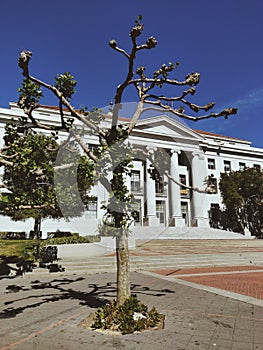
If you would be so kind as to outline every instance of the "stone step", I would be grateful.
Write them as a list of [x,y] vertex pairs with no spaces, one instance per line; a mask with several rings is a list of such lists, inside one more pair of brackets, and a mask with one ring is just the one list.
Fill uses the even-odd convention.
[[[224,266],[229,265],[229,261],[231,261],[231,265],[235,266],[246,265],[251,265],[251,261],[253,260],[253,264],[262,265],[263,267],[263,255],[261,258],[259,253],[238,255],[226,254],[217,256],[212,254],[204,255],[175,256],[163,257],[131,257],[130,266],[132,271],[162,269],[185,268],[215,266]],[[61,261],[60,264],[64,267],[66,271],[80,271],[88,273],[101,272],[112,272],[116,271],[116,262],[113,256],[109,261],[108,257],[105,259],[100,259],[95,262],[87,259],[87,260],[84,259],[72,261]]]
[[157,227],[135,226],[131,228],[135,239],[166,239],[171,237],[173,239],[185,239],[189,240],[194,239],[228,239],[228,240],[239,239],[241,240],[251,238],[251,237],[229,231],[219,230],[220,229],[215,229],[208,227]]
[[[162,264],[149,264],[143,265],[130,264],[130,270],[132,271],[149,270],[147,271],[162,269],[184,269],[198,267],[198,268],[202,267],[221,266],[229,266],[229,262],[221,261],[215,262],[199,261],[198,264],[191,262],[183,262],[176,264],[168,264],[170,263]],[[112,266],[73,266],[75,265],[64,267],[66,266],[62,265],[65,269],[65,271],[58,274],[84,274],[82,273],[89,274],[111,272],[113,273],[116,272],[116,265]],[[230,266],[250,266],[249,262],[232,261]],[[39,273],[44,274],[50,272],[46,269],[41,269],[37,268],[33,273]],[[261,266],[263,266],[263,261],[261,261]]]
[[[224,266],[233,266],[258,265],[263,266],[263,240],[219,240],[215,241],[211,240],[158,240],[146,241],[140,240],[136,242],[136,249],[131,251],[130,260],[131,271],[166,269],[188,268],[199,267]],[[116,256],[113,254],[94,256],[82,256],[66,257],[58,261],[58,264],[65,268],[65,274],[69,273],[71,274],[112,272],[116,272]],[[37,269],[42,273],[49,273],[47,269]]]

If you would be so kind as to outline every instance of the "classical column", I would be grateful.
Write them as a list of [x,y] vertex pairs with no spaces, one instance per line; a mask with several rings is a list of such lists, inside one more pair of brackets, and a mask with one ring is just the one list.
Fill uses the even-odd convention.
[[[147,217],[147,223],[145,223],[149,226],[159,226],[159,220],[156,216],[156,197],[155,184],[155,180],[153,180],[148,172],[148,170],[150,167],[151,162],[147,157],[146,159],[146,197]],[[147,147],[148,152],[150,153],[153,158],[154,154],[155,149],[153,148],[149,148]]]
[[[170,226],[182,227],[185,226],[185,221],[182,217],[181,208],[181,201],[180,186],[174,182],[172,180],[171,182],[171,199],[172,219],[170,223]],[[180,154],[180,150],[176,148],[175,148],[171,150],[171,155],[170,172],[171,176],[175,181],[179,182],[179,169],[178,158],[178,154]]]
[[[207,197],[210,194],[205,193],[201,193],[193,190],[192,197],[192,206],[193,218],[192,225],[200,227],[209,227],[208,209]],[[201,153],[193,152],[192,155],[191,167],[192,169],[192,183],[194,188],[205,189],[206,185],[204,182],[208,174],[207,171],[207,166],[204,155]]]

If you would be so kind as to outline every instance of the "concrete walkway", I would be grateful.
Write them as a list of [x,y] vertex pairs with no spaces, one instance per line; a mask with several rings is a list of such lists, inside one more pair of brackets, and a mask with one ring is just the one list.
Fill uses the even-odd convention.
[[[165,315],[165,328],[159,331],[150,331],[122,336],[110,335],[80,327],[80,322],[105,302],[116,297],[116,278],[114,273],[81,274],[77,271],[43,274],[36,271],[23,277],[1,279],[0,288],[0,350],[60,350],[96,350],[126,349],[175,350],[210,349],[225,350],[263,350],[263,301],[262,297],[263,265],[257,261],[263,252],[262,241],[249,244],[243,241],[233,243],[215,242],[211,241],[187,244],[182,241],[176,245],[171,242],[151,242],[150,248],[143,243],[134,253],[142,258],[148,256],[152,257],[164,256],[165,251],[167,262],[173,255],[194,262],[191,268],[180,267],[175,264],[170,269],[156,269],[131,272],[132,292],[149,307],[154,306]],[[218,257],[218,265],[203,266],[204,260],[196,258],[201,257],[209,259]],[[248,263],[237,265],[239,255]],[[248,294],[251,290],[259,294]]]
[[43,276],[37,280],[28,275],[23,278],[1,280],[0,345],[0,350],[32,350],[53,349],[81,350],[138,349],[146,349],[185,350],[200,349],[235,350],[239,349],[248,350],[263,349],[263,307],[226,296],[204,290],[180,283],[167,277],[149,273],[145,274],[134,272],[132,276],[132,291],[145,303],[151,307],[155,305],[159,311],[165,314],[165,326],[163,330],[157,331],[148,331],[137,334],[118,336],[108,335],[95,331],[81,328],[78,324],[106,300],[111,300],[115,295],[115,276],[111,274],[101,274],[93,275],[56,277],[56,275]]

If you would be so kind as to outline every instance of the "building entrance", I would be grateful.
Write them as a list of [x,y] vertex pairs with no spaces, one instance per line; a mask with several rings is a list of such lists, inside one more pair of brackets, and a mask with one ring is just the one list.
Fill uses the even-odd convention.
[[166,224],[166,214],[165,205],[165,201],[159,200],[158,200],[156,202],[156,216],[159,220],[160,224],[160,226],[165,226]]

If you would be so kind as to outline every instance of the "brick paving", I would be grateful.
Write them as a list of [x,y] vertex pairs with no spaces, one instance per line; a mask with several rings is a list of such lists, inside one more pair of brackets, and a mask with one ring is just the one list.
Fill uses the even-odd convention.
[[169,276],[168,275],[174,276],[176,275],[191,274],[198,274],[209,273],[222,272],[241,271],[258,270],[262,270],[263,272],[263,267],[255,266],[224,266],[226,267],[219,266],[220,267],[216,266],[212,267],[198,268],[184,269],[167,269],[152,271],[163,275]]
[[152,272],[167,276],[175,276],[179,279],[199,284],[232,292],[263,300],[263,267],[253,266],[239,266],[237,267],[222,267],[200,268],[189,269],[165,270],[157,270]]
[[179,278],[187,281],[196,283],[208,286],[225,290],[244,295],[253,297],[258,299],[263,300],[263,272],[259,273],[254,273],[250,273],[242,274],[243,273],[235,274],[227,274],[229,275],[224,274],[211,276],[199,276],[179,277]]
[[221,239],[215,240],[210,239],[198,240],[155,240],[145,241],[141,240],[136,242],[136,251],[131,251],[131,255],[140,256],[145,256],[149,255],[153,256],[164,255],[170,255],[199,254],[211,254],[216,253],[220,254],[225,253],[236,253],[259,252],[263,252],[263,240],[227,240]]

